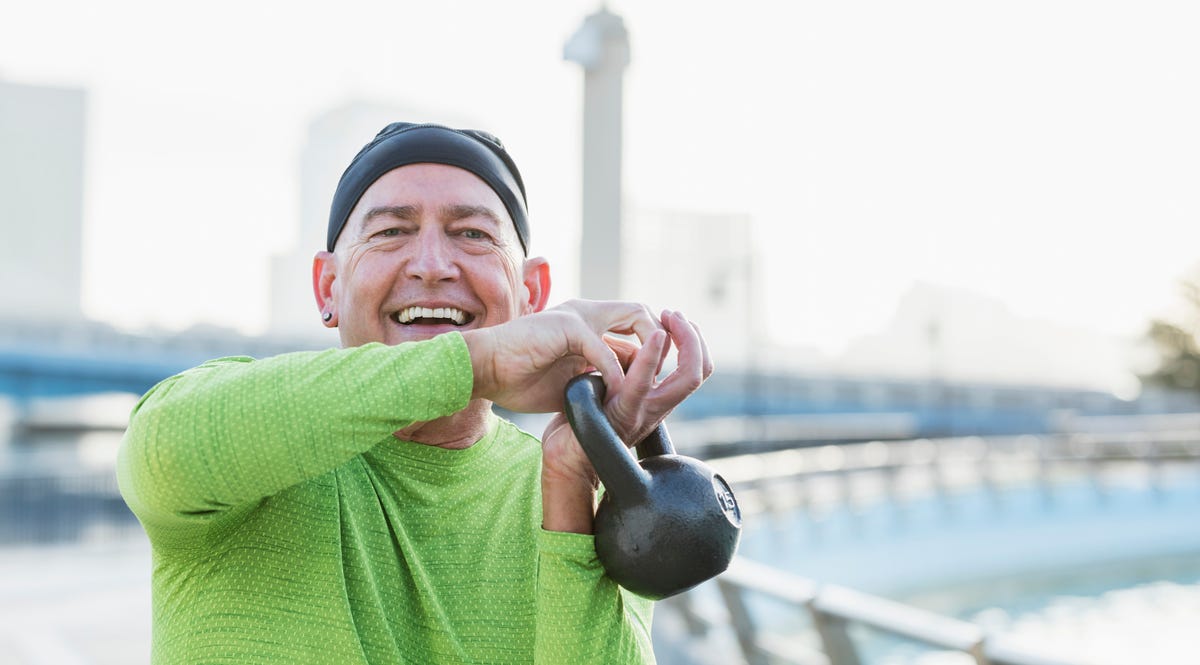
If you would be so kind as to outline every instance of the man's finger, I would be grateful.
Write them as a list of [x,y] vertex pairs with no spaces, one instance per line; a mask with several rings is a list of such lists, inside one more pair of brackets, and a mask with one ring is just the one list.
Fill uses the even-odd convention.
[[[665,344],[660,355],[658,365],[656,369],[656,375],[661,373],[669,355],[671,344]],[[668,317],[672,314],[670,310],[663,310],[660,315],[660,322],[664,330],[666,329]]]
[[668,345],[668,334],[664,331],[656,331],[648,337],[645,345],[640,349],[627,369],[621,394],[612,396],[605,407],[610,409],[611,420],[615,423],[621,423],[626,429],[622,433],[628,444],[634,444],[644,436],[647,416],[656,424],[662,415],[657,406],[657,400],[648,398],[654,388],[657,371],[657,363],[661,347]]
[[579,305],[581,313],[597,333],[607,332],[624,335],[635,335],[643,346],[654,331],[663,329],[661,323],[652,316],[645,306],[637,303],[614,301],[604,301],[598,302],[580,301]]
[[660,384],[663,393],[683,398],[698,388],[708,376],[705,372],[705,346],[697,329],[680,312],[672,312],[665,320],[669,332],[678,351],[676,368]]
[[702,375],[706,379],[713,374],[714,366],[709,347],[700,329],[699,325],[694,322],[689,321],[695,332],[700,343],[702,351]]
[[639,351],[640,347],[627,339],[609,336],[605,335],[604,338],[605,343],[610,347],[617,356],[622,367],[627,371],[630,365]]
[[620,390],[624,377],[624,371],[617,355],[604,339],[590,330],[580,331],[577,337],[578,347],[572,351],[577,353],[600,372],[608,392],[613,393]]
[[667,346],[667,333],[663,331],[654,331],[648,338],[646,343],[635,355],[626,372],[626,390],[634,401],[639,402],[643,399],[653,385],[657,374],[657,364],[662,348]]

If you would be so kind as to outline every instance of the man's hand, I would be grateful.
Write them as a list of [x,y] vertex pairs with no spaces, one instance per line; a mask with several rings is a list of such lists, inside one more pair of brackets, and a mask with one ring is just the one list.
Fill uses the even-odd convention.
[[624,380],[621,362],[615,347],[628,356],[628,346],[606,338],[604,334],[635,335],[644,345],[657,330],[661,336],[662,325],[643,305],[625,302],[606,302],[575,300],[541,312],[520,317],[505,324],[462,333],[471,357],[475,380],[472,397],[486,399],[505,408],[519,412],[556,412],[561,410],[565,385],[573,377],[594,368],[600,372],[609,391],[618,392]]
[[[618,340],[609,340],[614,352],[628,369],[623,382],[616,390],[607,389],[605,411],[611,423],[627,445],[634,445],[649,435],[676,406],[698,389],[713,369],[708,350],[697,328],[679,313],[664,312],[660,320],[665,331],[653,331],[639,348]],[[543,436],[542,490],[543,494],[543,529],[591,534],[595,491],[598,481],[591,464],[563,416],[560,412],[552,419]],[[668,334],[678,351],[676,368],[660,382],[656,380],[668,345]]]

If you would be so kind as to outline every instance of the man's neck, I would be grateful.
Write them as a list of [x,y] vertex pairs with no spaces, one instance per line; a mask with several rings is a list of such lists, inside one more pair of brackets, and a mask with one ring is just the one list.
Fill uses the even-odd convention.
[[435,420],[416,423],[394,433],[395,438],[407,441],[450,449],[465,449],[475,444],[486,434],[492,404],[484,399],[471,400],[466,408],[449,416]]

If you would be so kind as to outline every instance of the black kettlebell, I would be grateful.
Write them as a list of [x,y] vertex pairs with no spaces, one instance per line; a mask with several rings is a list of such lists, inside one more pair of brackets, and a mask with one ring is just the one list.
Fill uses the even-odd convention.
[[605,488],[594,521],[596,553],[609,576],[624,588],[654,601],[683,592],[723,572],[732,560],[740,537],[741,513],[729,485],[707,465],[696,459],[676,454],[663,424],[637,446],[640,464],[619,437],[603,412],[604,384],[599,375],[587,374],[572,378],[565,390],[565,415]]

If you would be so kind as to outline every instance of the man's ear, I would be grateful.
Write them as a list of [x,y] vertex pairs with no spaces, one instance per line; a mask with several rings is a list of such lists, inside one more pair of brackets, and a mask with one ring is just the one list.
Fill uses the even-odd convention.
[[338,324],[338,318],[333,296],[332,288],[336,277],[336,258],[333,253],[326,251],[319,251],[315,256],[313,261],[312,276],[314,293],[323,324],[328,328],[335,328]]
[[549,265],[546,259],[541,257],[535,257],[524,261],[524,275],[523,284],[527,292],[527,299],[523,306],[523,314],[539,312],[544,309],[548,301],[551,284],[550,271]]

